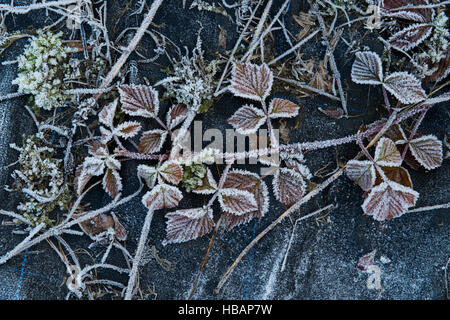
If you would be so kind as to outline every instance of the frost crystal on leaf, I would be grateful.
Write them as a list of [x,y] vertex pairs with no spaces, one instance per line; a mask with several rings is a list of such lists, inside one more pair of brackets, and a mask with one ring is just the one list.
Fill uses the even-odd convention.
[[223,210],[231,213],[237,215],[241,215],[258,209],[257,203],[253,194],[247,191],[231,188],[226,188],[219,191],[219,201],[221,206]]
[[306,184],[301,174],[296,171],[292,169],[284,168],[280,168],[275,174],[273,180],[273,188],[276,199],[288,206],[293,204],[301,198],[306,188]]
[[245,105],[237,110],[231,118],[227,122],[233,126],[237,131],[239,133],[244,135],[249,134],[255,133],[261,125],[265,122],[266,118],[264,113],[261,109],[256,108],[252,105]]
[[157,175],[157,171],[155,167],[144,165],[139,165],[137,169],[137,172],[140,177],[144,180],[149,188],[153,188],[154,185],[156,181]]
[[139,85],[123,85],[119,87],[120,99],[122,106],[123,111],[128,114],[132,116],[140,116],[144,117],[151,118],[155,117],[158,113],[159,109],[159,104],[158,91],[149,86]]
[[430,35],[433,27],[429,24],[414,24],[396,33],[390,37],[388,41],[394,47],[406,51],[410,50],[418,45]]
[[352,79],[355,83],[362,84],[380,84],[383,80],[383,70],[381,60],[377,53],[371,52],[357,52],[355,60],[352,67],[351,74]]
[[149,209],[153,204],[153,209],[156,210],[176,207],[183,197],[181,191],[176,187],[161,183],[156,186],[150,191],[145,194],[142,199],[142,203]]
[[285,117],[288,118],[297,116],[300,107],[296,104],[288,100],[277,98],[271,100],[269,108],[269,114],[271,118],[281,118]]
[[364,191],[368,191],[374,186],[376,178],[376,174],[375,169],[372,162],[368,160],[361,161],[355,160],[351,160],[347,162],[346,168],[346,172],[349,178],[359,185]]
[[264,100],[270,93],[273,81],[273,74],[269,67],[265,63],[259,66],[251,63],[244,63],[234,62],[233,64],[231,84],[230,87],[230,91],[236,96],[258,101]]
[[212,218],[212,210],[208,208],[194,208],[192,209],[179,210],[167,214],[166,217],[168,218],[166,231],[167,233],[166,238],[162,244],[165,245],[169,243],[178,243],[196,239],[210,232],[214,226],[214,222]]
[[413,139],[409,144],[410,149],[412,154],[417,161],[425,168],[429,170],[434,169],[438,167],[442,164],[443,159],[443,155],[442,142],[433,135],[427,135],[419,138]]
[[410,74],[406,72],[395,72],[386,77],[383,86],[391,93],[401,102],[406,104],[419,102],[424,100],[426,98],[426,94],[422,88],[421,83],[417,78]]
[[410,207],[414,206],[418,198],[419,193],[408,187],[404,186],[392,181],[387,181],[373,188],[362,205],[363,210],[366,215],[373,216],[374,219],[378,221],[382,221],[398,217],[404,214]]
[[381,166],[392,166],[397,167],[401,165],[402,161],[401,155],[396,146],[394,142],[390,139],[382,137],[379,141],[376,148],[374,160]]
[[143,153],[148,153],[152,154],[160,151],[165,140],[167,135],[167,131],[162,130],[158,129],[153,129],[155,130],[150,130],[143,133],[140,139],[140,141],[138,147],[140,152]]

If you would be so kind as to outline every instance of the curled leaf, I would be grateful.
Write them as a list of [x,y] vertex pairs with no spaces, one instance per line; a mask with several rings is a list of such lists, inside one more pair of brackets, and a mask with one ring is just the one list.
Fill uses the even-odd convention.
[[100,113],[99,114],[99,122],[111,128],[113,125],[113,121],[117,106],[118,99],[115,99],[113,102],[104,107]]
[[141,126],[139,122],[133,121],[127,121],[122,123],[115,128],[114,133],[118,136],[123,138],[126,139],[134,137],[138,133],[141,128]]
[[187,116],[189,110],[188,109],[186,105],[182,104],[177,104],[179,105],[173,105],[168,112],[166,118],[166,122],[167,126],[170,130],[172,129],[182,122]]
[[396,167],[401,165],[402,161],[401,155],[396,146],[394,142],[390,139],[384,137],[379,140],[376,148],[374,160],[381,166],[392,166]]
[[105,191],[114,199],[115,199],[122,189],[122,181],[119,172],[115,170],[109,169],[107,169],[102,181],[102,184]]
[[407,51],[417,46],[430,35],[433,28],[430,24],[414,24],[396,33],[389,38],[388,42],[395,48]]

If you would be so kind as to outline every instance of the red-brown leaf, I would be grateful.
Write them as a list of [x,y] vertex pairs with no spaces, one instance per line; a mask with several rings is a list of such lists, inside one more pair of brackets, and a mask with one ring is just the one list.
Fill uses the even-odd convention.
[[133,116],[140,116],[150,118],[154,117],[158,114],[159,108],[159,104],[158,91],[149,86],[139,85],[123,85],[119,87],[120,99],[122,106],[122,110],[126,113]]
[[254,100],[259,101],[266,98],[270,93],[273,81],[273,75],[269,67],[265,63],[259,66],[251,63],[244,63],[234,62],[233,65],[232,76],[230,90],[235,96],[237,96]]
[[138,146],[140,152],[143,153],[148,153],[152,154],[160,151],[165,140],[167,135],[167,131],[159,130],[160,129],[156,129],[154,130],[150,130],[143,133]]

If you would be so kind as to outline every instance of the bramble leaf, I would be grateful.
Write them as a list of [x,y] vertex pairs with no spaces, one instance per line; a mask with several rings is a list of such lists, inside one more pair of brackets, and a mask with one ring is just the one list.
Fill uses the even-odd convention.
[[150,191],[145,194],[142,199],[142,203],[149,209],[153,204],[153,209],[156,210],[176,207],[183,197],[182,193],[177,187],[168,185],[163,183],[161,183],[156,186]]
[[417,161],[425,168],[429,170],[434,169],[438,167],[442,164],[443,158],[443,153],[442,142],[433,135],[427,135],[412,140],[409,144],[410,149],[412,154]]
[[211,194],[215,193],[218,187],[216,181],[215,181],[211,171],[209,168],[206,168],[206,173],[203,178],[202,180],[202,184],[201,186],[197,186],[196,188],[191,191],[198,194]]
[[176,185],[180,182],[183,176],[183,170],[181,166],[179,164],[172,161],[165,161],[162,166],[158,168],[158,172],[164,180]]
[[236,96],[258,101],[265,99],[270,93],[273,81],[273,74],[269,67],[265,63],[259,66],[251,63],[244,63],[234,62],[233,65],[230,91]]
[[120,99],[122,106],[122,110],[126,113],[132,116],[140,116],[148,118],[152,118],[158,115],[159,108],[159,104],[158,91],[149,86],[139,85],[123,85],[119,87]]
[[408,187],[404,186],[392,181],[386,181],[373,188],[363,203],[362,207],[365,214],[371,216],[378,221],[382,221],[398,217],[404,214],[410,207],[414,206],[418,198],[419,193]]
[[120,175],[118,171],[111,169],[107,169],[105,174],[103,178],[102,184],[105,191],[114,199],[119,193],[122,189],[122,184]]
[[346,168],[346,172],[349,178],[359,185],[364,191],[368,191],[374,186],[376,178],[376,174],[374,166],[372,162],[368,160],[361,161],[357,160],[351,160],[347,162]]
[[153,129],[155,130],[150,130],[143,133],[141,137],[140,142],[138,146],[140,152],[143,153],[147,153],[152,154],[160,151],[165,140],[167,135],[167,131],[162,130],[158,129]]
[[133,137],[140,131],[141,127],[140,123],[135,121],[127,121],[118,125],[114,130],[115,135],[116,135],[125,139],[131,138]]
[[306,188],[306,184],[301,174],[296,171],[292,169],[284,168],[280,168],[275,174],[273,180],[273,187],[275,198],[287,206],[291,205],[300,199],[303,195]]
[[233,126],[237,131],[239,133],[245,135],[255,133],[258,129],[265,121],[266,117],[263,111],[254,107],[253,105],[245,105],[237,110],[231,118],[227,122]]
[[196,239],[210,232],[214,226],[214,222],[212,218],[212,210],[207,208],[193,208],[195,209],[178,210],[174,212],[170,212],[165,216],[168,218],[166,230],[167,233],[166,238],[163,242],[163,246],[169,243],[178,243]]
[[426,98],[425,92],[422,88],[421,83],[417,78],[410,74],[406,72],[397,72],[391,74],[387,76],[383,84],[384,87],[391,93],[401,102],[405,104],[414,103],[422,101]]
[[382,137],[378,142],[375,152],[374,160],[376,161],[378,165],[383,166],[392,166],[397,167],[401,165],[402,161],[401,155],[396,146],[394,142],[390,139]]
[[110,128],[113,127],[113,121],[117,106],[118,99],[115,99],[113,102],[104,107],[100,113],[99,114],[99,122],[105,125]]
[[257,203],[254,197],[250,192],[242,190],[231,188],[225,188],[220,190],[219,195],[219,202],[223,210],[230,213],[237,215],[241,215],[258,209]]
[[414,24],[396,33],[389,38],[388,42],[395,48],[407,51],[417,46],[430,35],[433,28],[430,24]]
[[300,107],[296,104],[288,100],[277,98],[271,100],[268,112],[271,118],[281,118],[285,117],[287,118],[294,117],[298,115],[298,111]]
[[171,130],[172,129],[182,122],[187,116],[189,110],[188,109],[186,105],[182,104],[177,104],[179,105],[173,105],[168,112],[166,118],[166,123],[167,127]]
[[383,72],[382,63],[380,58],[377,53],[371,52],[357,52],[355,60],[352,67],[351,74],[352,79],[355,83],[362,84],[372,84],[376,85],[381,83],[383,80]]

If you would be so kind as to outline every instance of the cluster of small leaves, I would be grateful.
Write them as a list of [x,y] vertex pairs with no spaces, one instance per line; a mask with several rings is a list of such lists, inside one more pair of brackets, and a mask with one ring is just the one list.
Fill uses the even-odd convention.
[[401,102],[405,104],[420,102],[426,99],[426,94],[421,85],[421,82],[414,76],[406,72],[395,72],[383,78],[383,69],[380,57],[376,53],[367,51],[365,52],[357,52],[355,61],[354,61],[351,72],[351,76],[353,81],[359,84],[381,85]]
[[55,34],[39,30],[37,36],[33,36],[28,44],[25,48],[24,53],[18,57],[18,77],[11,83],[19,85],[19,92],[29,93],[34,96],[34,102],[37,107],[49,110],[64,104],[67,97],[62,91],[68,87],[62,80],[66,72],[71,69],[67,63],[67,53],[71,50],[62,43],[62,32]]
[[182,185],[186,190],[188,192],[192,191],[194,189],[203,185],[203,178],[205,177],[206,173],[206,167],[202,164],[193,164],[189,166],[185,166],[184,169],[182,181]]
[[201,48],[202,44],[199,31],[196,47],[193,49],[191,58],[187,53],[181,57],[179,61],[175,61],[173,67],[174,69],[171,75],[174,79],[163,84],[166,90],[165,97],[175,98],[178,103],[186,105],[191,110],[202,113],[207,111],[212,103],[214,86],[214,78],[218,69],[216,59],[208,63],[204,57],[204,52]]
[[414,58],[425,69],[423,73],[424,81],[439,81],[445,78],[450,72],[450,49],[449,45],[450,35],[448,29],[448,18],[444,10],[437,14],[434,8],[428,7],[416,8],[416,10],[407,6],[426,6],[429,2],[425,0],[384,0],[382,7],[382,14],[387,17],[393,18],[401,26],[401,30],[391,35],[388,41],[393,47],[405,51],[409,51],[420,46],[420,50],[414,54]]
[[62,168],[62,160],[54,158],[55,150],[44,145],[38,134],[37,136],[30,136],[26,138],[22,147],[11,144],[12,148],[21,152],[18,160],[20,168],[13,171],[12,176],[15,181],[15,189],[23,194],[24,200],[16,207],[28,220],[34,224],[42,222],[46,223],[47,225],[52,223],[48,216],[57,206],[62,210],[67,209],[67,204],[70,199],[70,195],[69,190],[64,180],[64,176]]
[[[346,169],[347,175],[365,191],[365,200],[362,206],[364,213],[373,217],[375,220],[382,221],[398,217],[404,214],[410,207],[414,206],[419,194],[413,190],[412,182],[408,171],[401,166],[404,161],[413,168],[417,168],[416,163],[418,163],[429,170],[439,167],[443,161],[442,151],[442,143],[435,136],[431,135],[407,139],[405,133],[400,125],[395,125],[378,142],[373,160],[350,160],[347,164]],[[408,145],[409,150],[404,160],[401,153]]]

